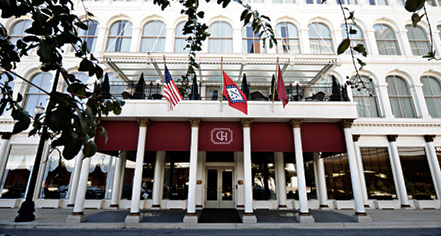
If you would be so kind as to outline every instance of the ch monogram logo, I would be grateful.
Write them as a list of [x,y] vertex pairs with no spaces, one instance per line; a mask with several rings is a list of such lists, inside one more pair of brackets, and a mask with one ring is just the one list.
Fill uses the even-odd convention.
[[233,142],[233,132],[231,129],[227,128],[214,128],[211,132],[211,140],[213,144],[220,144],[227,145]]

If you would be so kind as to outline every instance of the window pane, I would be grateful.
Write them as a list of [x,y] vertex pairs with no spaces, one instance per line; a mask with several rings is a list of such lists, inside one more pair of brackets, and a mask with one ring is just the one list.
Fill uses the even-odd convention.
[[214,23],[210,25],[209,31],[211,35],[210,34],[209,41],[209,53],[232,53],[233,49],[232,28],[228,23],[218,21],[220,22],[214,22]]
[[276,199],[276,193],[274,163],[274,158],[273,153],[260,153],[252,152],[252,169],[253,191],[253,200],[263,200]]
[[165,24],[159,21],[153,21],[146,24],[143,29],[143,34],[141,42],[141,52],[164,52],[165,50],[165,43],[166,29]]
[[118,21],[112,25],[110,29],[107,47],[107,51],[114,52],[126,52],[130,51],[130,47],[132,31],[132,25],[130,22],[126,21]]
[[309,37],[310,43],[311,53],[316,54],[332,54],[334,53],[332,45],[332,39],[330,31],[328,27],[323,24],[319,23],[313,23],[309,25]]
[[278,48],[277,48],[279,53],[290,53],[299,54],[300,52],[300,46],[299,42],[298,31],[296,26],[290,23],[286,22],[281,22],[283,23],[279,23],[276,27],[276,36],[279,42],[278,44]]
[[426,104],[430,115],[433,117],[441,117],[441,84],[439,80],[433,77],[425,76],[421,78],[421,82],[423,83],[423,93],[425,97]]
[[416,118],[411,94],[406,82],[402,78],[394,76],[390,76],[385,79],[388,84],[388,92],[392,110],[393,113],[396,118],[408,117],[409,118]]

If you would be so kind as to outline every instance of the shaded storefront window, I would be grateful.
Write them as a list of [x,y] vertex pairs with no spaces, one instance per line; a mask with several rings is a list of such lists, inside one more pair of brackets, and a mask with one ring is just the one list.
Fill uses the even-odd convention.
[[397,197],[395,189],[391,166],[387,148],[361,148],[361,153],[368,196],[369,199],[388,200],[396,199]]
[[252,162],[252,166],[253,200],[263,200],[276,199],[275,171],[274,170],[274,153],[260,152],[253,152],[251,155]]
[[321,157],[324,158],[325,171],[325,175],[328,193],[328,198],[338,200],[348,200],[353,199],[353,192],[351,182],[351,178],[350,174],[348,158],[347,153],[340,153],[336,154],[332,153],[322,153]]
[[188,189],[190,158],[190,152],[167,152],[166,156],[164,178],[164,186],[163,199],[178,200],[183,200],[187,199],[188,195]]
[[[295,154],[293,153],[284,153],[285,167],[286,189],[287,198],[292,199],[299,200],[298,193],[298,183],[296,167]],[[307,199],[317,199],[316,186],[315,178],[314,173],[314,164],[313,157],[314,153],[303,153],[304,163],[305,179],[306,183]]]
[[[142,177],[141,189],[141,193],[140,200],[147,199],[151,199],[153,194],[153,187],[154,165],[156,156],[156,152],[146,152],[144,158]],[[136,163],[136,151],[132,152],[127,152],[126,157],[126,166],[124,174],[123,188],[122,195],[121,199],[127,199],[131,201],[133,188],[132,189],[135,169]]]
[[398,150],[403,173],[406,187],[408,194],[410,199],[425,200],[435,199],[436,197],[435,191],[432,178],[427,159],[425,151],[423,147],[399,147]]

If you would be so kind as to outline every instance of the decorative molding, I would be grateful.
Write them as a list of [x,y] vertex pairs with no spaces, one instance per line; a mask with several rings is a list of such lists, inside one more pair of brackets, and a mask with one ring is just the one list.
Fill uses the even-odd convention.
[[418,128],[425,127],[436,127],[441,128],[441,123],[357,123],[352,125],[355,127],[414,127]]
[[201,122],[201,119],[199,118],[190,118],[189,121],[190,121],[191,127],[199,127]]
[[13,124],[17,123],[13,120],[2,120],[1,122],[0,120],[0,124]]
[[354,142],[358,142],[360,137],[360,135],[352,135],[353,141]]
[[396,141],[398,137],[398,135],[387,135],[387,138],[389,142],[396,142]]
[[435,135],[424,135],[424,138],[426,142],[433,142],[435,137]]
[[301,126],[303,122],[303,120],[301,119],[292,119],[290,122],[291,127],[294,128],[301,128]]
[[137,121],[140,127],[146,127],[148,126],[150,122],[148,118],[137,118]]
[[250,128],[252,123],[252,119],[241,119],[241,123],[243,128]]
[[344,129],[347,128],[351,128],[354,121],[353,119],[347,119],[343,120],[339,123]]

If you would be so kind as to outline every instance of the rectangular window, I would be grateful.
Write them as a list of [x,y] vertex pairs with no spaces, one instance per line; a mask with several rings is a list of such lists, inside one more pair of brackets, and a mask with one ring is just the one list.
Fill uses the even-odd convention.
[[[145,153],[146,158],[144,159],[143,168],[142,180],[141,187],[141,194],[140,199],[152,199],[154,169],[154,165],[156,157],[156,152],[152,151]],[[136,151],[128,151],[126,154],[126,168],[124,172],[124,177],[122,194],[121,199],[126,199],[131,200],[132,198],[133,185],[133,181],[136,163]]]
[[188,195],[188,189],[190,158],[190,152],[167,152],[165,164],[164,181],[164,186],[163,199],[176,200],[183,200],[187,199]]
[[251,156],[252,162],[252,170],[253,192],[253,200],[263,200],[276,199],[276,192],[274,164],[274,153],[259,152],[253,152]]
[[[286,189],[287,199],[292,199],[299,200],[298,191],[298,187],[297,170],[294,153],[284,153],[285,167],[286,185]],[[308,199],[317,199],[316,184],[314,172],[314,166],[313,157],[314,153],[309,152],[307,153],[303,153],[304,161],[304,166],[306,186],[307,196]]]
[[353,199],[353,193],[347,153],[337,153],[339,154],[331,153],[322,153],[321,158],[324,158],[325,172],[326,181],[328,194],[328,199],[343,200],[349,200]]

